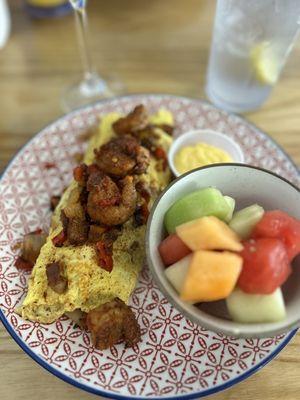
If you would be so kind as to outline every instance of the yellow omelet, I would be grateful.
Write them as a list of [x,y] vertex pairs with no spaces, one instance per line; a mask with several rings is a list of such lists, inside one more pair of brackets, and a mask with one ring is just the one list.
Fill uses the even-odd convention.
[[[132,217],[123,225],[122,232],[113,245],[113,268],[110,273],[98,266],[95,250],[92,245],[54,247],[52,240],[62,229],[60,218],[61,210],[66,206],[70,193],[76,187],[77,182],[73,181],[63,195],[52,217],[51,228],[47,240],[42,249],[30,276],[27,295],[18,311],[23,318],[44,323],[51,323],[57,319],[66,312],[70,312],[77,309],[87,312],[117,297],[127,303],[136,283],[144,258],[144,247],[145,225],[135,228]],[[111,113],[103,117],[98,130],[91,139],[83,161],[87,164],[91,164],[94,160],[94,149],[99,147],[115,136],[111,125],[123,115]],[[169,168],[163,170],[158,160],[151,156],[150,164],[146,173],[138,179],[148,184],[152,191],[150,206],[161,190],[169,183],[171,176]],[[59,261],[65,265],[64,273],[68,283],[68,289],[61,295],[49,288],[46,273],[46,265]],[[161,109],[158,113],[149,118],[149,123],[162,124],[173,124],[172,114],[166,110]],[[167,151],[173,139],[161,129],[156,127],[155,131],[159,145]],[[134,248],[134,252],[129,250]]]

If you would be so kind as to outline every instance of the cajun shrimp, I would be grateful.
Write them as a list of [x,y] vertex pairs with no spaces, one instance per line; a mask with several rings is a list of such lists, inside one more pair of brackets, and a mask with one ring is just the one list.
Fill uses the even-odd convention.
[[145,129],[148,124],[148,115],[144,106],[144,105],[140,104],[135,107],[133,111],[126,116],[119,119],[113,124],[113,128],[115,132],[119,135],[130,134],[134,134],[139,131]]
[[145,172],[150,162],[150,154],[148,150],[139,144],[137,139],[128,135],[124,135],[124,136],[116,138],[103,145],[99,149],[95,151],[96,160],[95,161],[98,166],[104,173],[115,176],[122,177],[126,176],[128,174],[141,174]]
[[87,207],[87,211],[91,219],[98,223],[110,226],[124,223],[134,214],[137,204],[137,193],[132,176],[127,176],[122,180],[117,183],[112,180],[113,179],[106,175],[94,186],[88,188],[90,189],[88,196]]

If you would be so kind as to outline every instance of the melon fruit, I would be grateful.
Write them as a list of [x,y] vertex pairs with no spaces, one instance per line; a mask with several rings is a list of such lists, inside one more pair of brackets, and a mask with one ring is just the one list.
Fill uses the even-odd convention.
[[225,216],[224,221],[228,223],[232,218],[235,207],[235,201],[232,197],[228,196],[224,196],[224,198],[226,201],[229,207],[228,214]]
[[244,293],[241,289],[237,288],[226,299],[227,308],[232,319],[237,322],[246,323],[263,323],[280,321],[286,317],[286,312],[285,305],[281,289],[277,288],[273,293],[265,295],[253,294]]
[[208,188],[200,189],[185,196],[175,202],[167,211],[164,218],[164,224],[168,233],[174,233],[177,226],[189,221],[205,216],[213,215],[223,220],[230,214],[231,207],[225,199],[221,192],[217,189],[210,187]]
[[194,251],[201,250],[222,250],[241,251],[243,247],[238,236],[233,230],[229,228],[227,224],[214,216],[206,216],[181,225],[176,228],[176,232],[179,238],[185,243],[187,247]]
[[192,255],[190,254],[172,265],[166,268],[165,273],[167,278],[175,289],[179,292],[180,292],[182,288],[192,259]]
[[233,291],[242,268],[242,258],[236,254],[228,252],[221,252],[201,250],[202,251],[197,251],[192,254],[190,263],[180,294],[182,300],[195,303],[198,302],[204,302],[224,299]]
[[184,257],[191,253],[191,251],[182,241],[176,234],[171,234],[164,239],[160,244],[158,248],[161,258],[165,266],[171,265],[175,263]]
[[234,230],[242,239],[249,239],[250,235],[256,224],[260,221],[264,214],[264,209],[260,206],[256,204],[252,205],[234,213],[233,217],[229,223],[230,228]]

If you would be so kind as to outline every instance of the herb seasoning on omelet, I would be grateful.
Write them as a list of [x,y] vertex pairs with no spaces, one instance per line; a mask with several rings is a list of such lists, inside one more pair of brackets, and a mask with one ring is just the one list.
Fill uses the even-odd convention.
[[127,116],[111,113],[103,117],[99,129],[91,139],[82,163],[73,170],[74,180],[65,191],[55,208],[48,238],[34,261],[23,259],[25,252],[19,258],[18,266],[32,270],[27,293],[22,305],[17,309],[23,318],[42,323],[51,323],[64,314],[81,324],[91,332],[93,342],[96,348],[105,349],[123,339],[128,347],[136,344],[140,338],[140,329],[133,312],[127,304],[134,288],[143,262],[144,254],[146,222],[153,202],[159,193],[170,182],[171,174],[166,162],[168,149],[173,139],[166,132],[173,129],[172,116],[167,110],[160,110],[158,115],[148,116],[144,105],[138,105]]

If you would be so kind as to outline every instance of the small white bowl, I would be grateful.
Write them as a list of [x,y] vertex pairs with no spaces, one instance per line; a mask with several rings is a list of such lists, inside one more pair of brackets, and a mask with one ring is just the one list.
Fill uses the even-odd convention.
[[226,135],[216,131],[208,129],[198,129],[189,131],[183,134],[173,141],[173,142],[168,153],[168,159],[169,165],[173,173],[177,177],[183,174],[176,170],[175,163],[174,161],[176,153],[184,146],[192,145],[198,143],[205,143],[219,148],[223,150],[229,154],[235,163],[244,163],[244,155],[239,145],[232,139]]
[[162,291],[169,300],[185,317],[210,330],[237,337],[270,337],[286,332],[300,325],[300,256],[293,261],[293,272],[282,288],[286,306],[287,314],[286,318],[280,322],[245,324],[232,321],[227,313],[224,302],[203,303],[198,307],[181,300],[177,292],[166,278],[165,269],[157,248],[166,235],[163,220],[166,212],[174,202],[187,194],[199,189],[211,186],[219,189],[225,195],[233,197],[236,201],[236,210],[240,209],[255,203],[263,206],[265,210],[279,209],[286,212],[296,218],[300,219],[300,190],[285,179],[269,171],[256,167],[243,164],[235,164],[215,164],[196,169],[181,176],[171,183],[163,192],[153,205],[148,221],[146,237],[146,247],[147,261],[153,276]]

